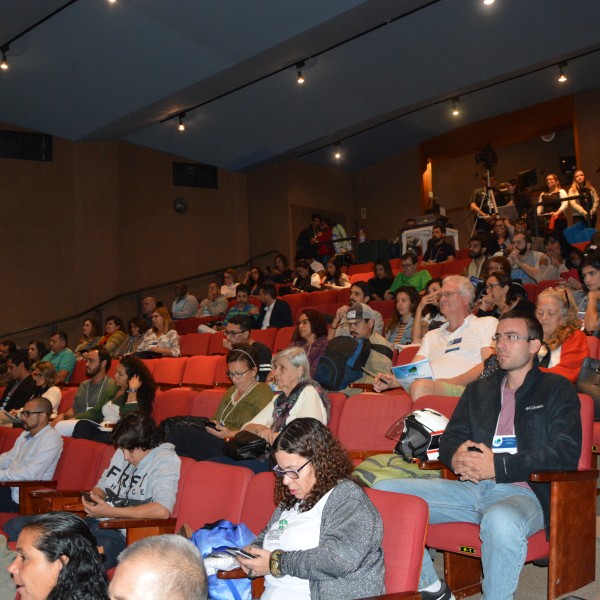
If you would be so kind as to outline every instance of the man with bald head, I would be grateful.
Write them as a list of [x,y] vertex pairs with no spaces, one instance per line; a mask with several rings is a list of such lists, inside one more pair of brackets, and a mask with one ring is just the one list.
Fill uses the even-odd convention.
[[[12,449],[0,455],[0,481],[45,480],[51,480],[62,451],[63,441],[59,433],[49,426],[49,420],[52,413],[52,405],[48,399],[41,397],[36,397],[27,401],[20,413],[24,431],[17,439]],[[15,487],[11,488],[0,487],[0,512],[18,512],[19,489]]]
[[201,554],[189,540],[177,535],[161,535],[143,539],[129,546],[120,554],[119,563],[110,584],[109,591],[110,600],[207,600],[207,579]]
[[143,298],[141,305],[142,312],[141,317],[146,320],[148,327],[152,327],[152,319],[151,319],[153,311],[157,308],[158,304],[156,298],[151,296]]

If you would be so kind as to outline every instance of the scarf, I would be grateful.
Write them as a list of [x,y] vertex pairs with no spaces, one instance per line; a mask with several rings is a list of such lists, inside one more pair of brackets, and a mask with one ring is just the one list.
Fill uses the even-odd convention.
[[329,422],[330,414],[330,401],[326,391],[315,381],[309,379],[300,382],[295,386],[287,397],[283,391],[279,393],[274,402],[272,430],[278,433],[285,427],[290,412],[297,401],[301,393],[306,387],[311,386],[316,389],[326,410],[327,418],[327,422]]

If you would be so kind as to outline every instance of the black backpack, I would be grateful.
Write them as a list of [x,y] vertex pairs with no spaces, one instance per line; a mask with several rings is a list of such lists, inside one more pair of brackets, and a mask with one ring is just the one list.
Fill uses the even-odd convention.
[[371,351],[371,345],[368,339],[358,339],[348,336],[341,336],[333,339],[327,344],[324,355],[320,358],[313,378],[324,388],[330,391],[339,391],[345,389],[351,383],[359,379],[364,375],[360,368],[365,365]]

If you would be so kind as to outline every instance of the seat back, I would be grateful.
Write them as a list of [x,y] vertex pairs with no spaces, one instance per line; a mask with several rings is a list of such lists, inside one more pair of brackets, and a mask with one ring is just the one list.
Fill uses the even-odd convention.
[[395,442],[385,438],[385,434],[391,425],[399,418],[412,410],[412,399],[405,393],[391,394],[361,393],[347,398],[342,411],[337,437],[348,451],[360,450],[365,451],[387,451],[392,452]]
[[437,278],[442,277],[442,269],[443,265],[436,263],[423,263],[418,266],[418,270],[427,270],[430,274],[431,278]]
[[582,450],[578,466],[578,470],[585,469],[590,469],[592,464],[592,457],[591,450],[593,442],[594,410],[594,403],[591,397],[586,394],[579,394],[581,406],[582,438]]
[[290,307],[292,315],[293,316],[298,314],[297,311],[302,308],[306,307],[307,302],[309,294],[310,293],[304,292],[296,294],[289,294],[280,298],[283,300],[285,300]]
[[427,408],[432,409],[440,413],[449,419],[452,415],[461,397],[434,395],[426,395],[428,396],[423,396],[414,402],[412,410],[421,410]]
[[142,359],[142,361],[148,369],[151,375],[152,374],[153,375],[155,369],[159,362],[159,359]]
[[184,524],[188,524],[195,530],[200,528],[206,524],[222,519],[226,519],[236,523],[240,523],[243,501],[248,485],[253,476],[252,470],[242,467],[232,466],[208,461],[194,462],[190,466],[184,481],[180,494],[177,516],[177,528]]
[[381,515],[384,527],[383,544],[385,568],[385,588],[387,593],[393,593],[416,590],[418,586],[427,529],[429,512],[427,503],[419,497],[371,489],[366,489],[367,494]]
[[395,309],[395,302],[392,300],[379,300],[370,302],[369,305],[372,309],[377,311],[381,313],[383,319],[391,318]]
[[225,355],[220,355],[217,364],[215,372],[214,385],[220,387],[228,387],[232,384],[227,374],[228,370],[228,366]]
[[350,296],[351,287],[342,288],[337,290],[336,303],[341,306],[344,305],[348,305]]
[[153,373],[153,377],[158,385],[171,386],[177,386],[181,385],[184,371],[189,359],[186,357],[166,357],[158,360]]
[[350,276],[356,273],[369,273],[371,277],[374,270],[374,262],[368,262],[366,263],[362,263],[350,265],[348,271],[348,275]]
[[197,392],[192,401],[191,410],[189,414],[193,416],[204,416],[212,418],[216,412],[221,401],[226,392],[227,388],[223,387],[224,388],[208,389]]
[[215,384],[216,370],[221,357],[217,355],[209,356],[193,356],[189,358],[184,372],[182,378],[182,385],[201,387],[211,387]]
[[182,415],[190,415],[192,404],[195,392],[189,388],[173,388],[168,390],[157,392],[153,406],[152,415],[157,425],[167,418]]
[[328,392],[328,396],[331,404],[330,417],[328,427],[334,436],[338,438],[339,429],[339,425],[345,403],[347,398],[346,395],[339,392]]
[[254,330],[251,332],[251,336],[254,341],[259,342],[265,345],[272,351],[274,345],[275,339],[278,329],[276,328],[270,328],[263,330]]
[[293,335],[296,329],[295,327],[292,326],[288,327],[283,327],[278,329],[276,335],[273,348],[273,354],[290,347]]
[[57,481],[57,489],[61,490],[84,489],[90,489],[97,483],[102,460],[105,456],[106,445],[88,440],[64,437],[62,453],[53,476]]
[[467,268],[472,259],[467,258],[465,259],[456,259],[450,262],[442,263],[442,277],[445,277],[449,275],[461,275],[465,268]]
[[264,529],[273,513],[275,508],[274,499],[275,474],[268,472],[255,475],[250,481],[246,491],[242,508],[241,518],[241,522],[247,525],[252,532],[257,535]]
[[23,429],[18,428],[0,427],[0,453],[4,453],[12,448],[16,440],[23,431]]
[[600,358],[600,339],[595,336],[586,336],[586,340],[588,345],[589,352],[588,355],[593,358],[596,359]]
[[209,341],[208,355],[220,355],[227,354],[228,350],[223,346],[224,334],[222,331],[213,334],[209,334],[211,337]]
[[209,345],[212,334],[208,333],[190,333],[180,337],[180,347],[182,356],[206,355],[208,352]]
[[191,458],[187,457],[180,457],[181,462],[180,469],[180,475],[178,483],[178,489],[175,504],[173,508],[171,516],[176,518],[179,512],[182,496],[183,498],[183,490],[185,486],[188,475],[191,468],[197,461]]
[[307,301],[306,307],[308,308],[324,304],[335,303],[337,298],[337,290],[322,290],[318,291],[315,291],[309,294]]
[[86,371],[86,364],[85,360],[77,360],[73,372],[69,380],[69,386],[77,386],[87,379]]
[[420,347],[418,344],[413,346],[408,346],[402,349],[398,354],[393,362],[394,366],[403,365],[410,363],[416,355]]
[[67,387],[65,388],[61,388],[61,400],[58,409],[58,413],[62,413],[64,412],[73,406],[75,396],[79,387]]

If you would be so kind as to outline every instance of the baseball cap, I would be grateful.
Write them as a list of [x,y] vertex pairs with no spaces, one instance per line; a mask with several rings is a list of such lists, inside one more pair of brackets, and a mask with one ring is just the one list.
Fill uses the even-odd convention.
[[374,313],[372,309],[367,305],[363,303],[359,303],[352,307],[347,311],[346,315],[346,319],[348,323],[352,323],[362,319],[366,320],[374,318]]

